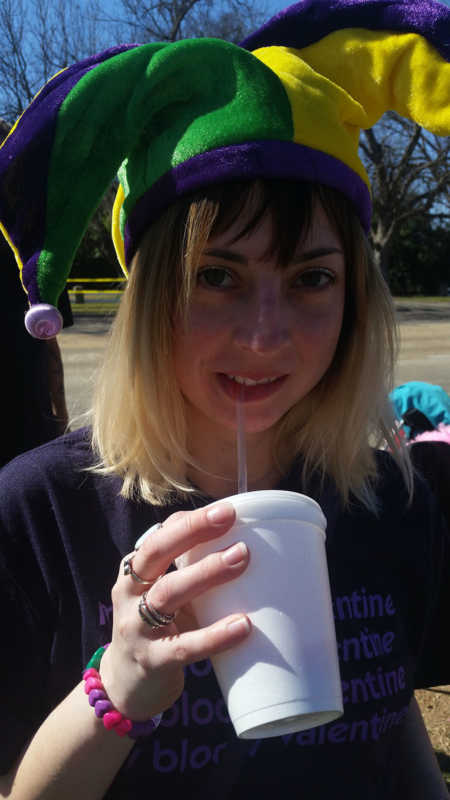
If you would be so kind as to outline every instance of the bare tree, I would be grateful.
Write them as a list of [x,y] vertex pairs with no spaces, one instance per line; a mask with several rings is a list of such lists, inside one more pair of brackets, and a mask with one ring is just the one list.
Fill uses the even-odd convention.
[[115,44],[126,41],[174,41],[182,37],[215,36],[236,42],[253,30],[268,16],[266,0],[122,0],[120,17],[113,17],[103,9],[102,0],[8,0],[2,0],[0,19],[0,115],[11,123],[20,115],[42,85],[59,70],[85,57]]
[[2,118],[0,118],[0,144],[2,143],[9,133],[10,129],[11,129],[11,125]]
[[450,139],[433,135],[419,126],[390,112],[377,125],[362,134],[360,146],[362,157],[368,171],[372,186],[374,210],[371,238],[376,258],[385,275],[388,271],[389,260],[394,237],[400,226],[408,220],[427,215],[436,221],[450,219]]
[[113,20],[122,26],[126,26],[133,40],[144,41],[163,41],[172,42],[181,38],[212,36],[238,43],[268,17],[267,4],[264,0],[122,0],[122,18]]
[[13,121],[19,116],[43,84],[59,70],[74,62],[94,53],[109,44],[108,33],[112,37],[112,33],[106,27],[98,26],[98,19],[101,15],[100,0],[78,0],[72,3],[65,0],[2,0],[0,19],[0,113],[6,120]]

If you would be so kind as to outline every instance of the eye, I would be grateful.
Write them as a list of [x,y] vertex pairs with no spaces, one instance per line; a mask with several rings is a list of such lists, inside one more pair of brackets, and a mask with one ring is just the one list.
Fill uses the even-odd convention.
[[328,270],[321,268],[315,268],[313,269],[309,269],[302,272],[297,276],[295,283],[302,288],[317,289],[323,289],[336,282],[336,277],[334,273]]
[[198,285],[209,288],[231,288],[234,284],[233,278],[230,272],[224,268],[218,267],[207,267],[200,270],[197,274],[197,281]]

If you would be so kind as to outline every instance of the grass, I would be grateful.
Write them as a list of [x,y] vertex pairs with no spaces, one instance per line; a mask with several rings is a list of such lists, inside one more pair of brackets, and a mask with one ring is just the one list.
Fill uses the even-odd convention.
[[395,302],[412,302],[435,303],[446,303],[450,304],[450,296],[433,296],[415,295],[410,296],[395,296],[394,299]]

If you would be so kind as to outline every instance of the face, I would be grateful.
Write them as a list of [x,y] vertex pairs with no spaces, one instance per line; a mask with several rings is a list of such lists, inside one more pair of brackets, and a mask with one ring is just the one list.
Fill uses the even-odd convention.
[[268,214],[256,229],[235,241],[243,221],[220,234],[210,238],[202,254],[198,267],[186,322],[180,318],[175,323],[174,355],[176,376],[187,405],[188,429],[192,435],[201,435],[203,431],[227,438],[236,431],[237,401],[243,402],[246,433],[259,435],[271,430],[289,410],[316,386],[332,362],[341,329],[345,292],[345,267],[342,243],[320,205],[315,210],[309,235],[299,246],[291,264],[279,269],[275,256],[266,256],[273,232]]

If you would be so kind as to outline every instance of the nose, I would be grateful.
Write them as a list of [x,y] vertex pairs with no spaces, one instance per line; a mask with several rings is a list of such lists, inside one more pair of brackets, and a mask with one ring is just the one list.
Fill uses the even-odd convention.
[[279,293],[269,288],[260,290],[241,307],[238,322],[235,329],[235,342],[241,348],[260,355],[269,355],[280,350],[289,341],[288,316],[287,309],[284,308]]

